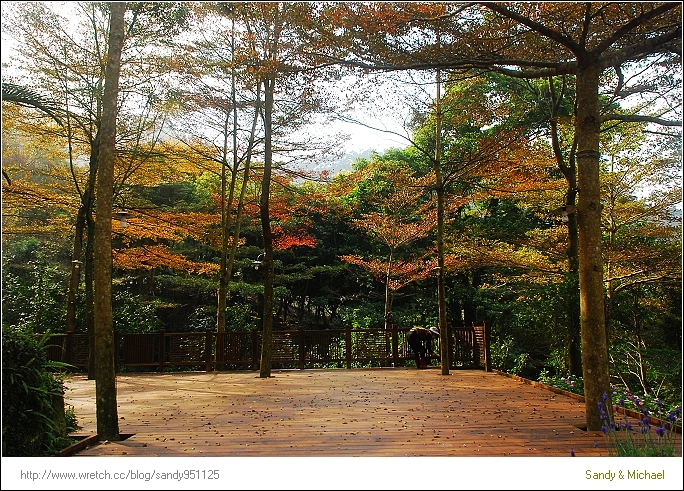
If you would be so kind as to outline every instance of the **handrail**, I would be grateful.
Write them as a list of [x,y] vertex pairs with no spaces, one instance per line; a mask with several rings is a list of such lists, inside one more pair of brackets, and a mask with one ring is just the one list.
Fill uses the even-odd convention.
[[[213,331],[173,333],[162,330],[156,333],[115,333],[115,369],[136,367],[154,369],[160,371],[187,368],[208,371],[218,370],[259,369],[261,338],[259,330],[217,333]],[[294,330],[273,331],[274,341],[272,363],[275,368],[350,368],[361,365],[397,367],[410,365],[414,357],[406,341],[407,329],[394,326],[388,330],[383,328],[361,329],[329,329],[307,330],[301,327]],[[485,325],[477,326],[473,325],[468,327],[447,326],[450,349],[451,368],[477,368],[491,371],[488,333]],[[52,334],[48,350],[50,359],[67,363],[79,368],[88,368],[90,336],[86,334]]]

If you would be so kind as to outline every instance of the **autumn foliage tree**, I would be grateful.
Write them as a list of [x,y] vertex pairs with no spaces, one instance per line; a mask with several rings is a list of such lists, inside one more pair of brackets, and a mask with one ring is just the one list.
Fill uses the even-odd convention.
[[[364,213],[353,221],[354,226],[362,230],[385,248],[383,259],[364,258],[352,255],[341,256],[346,261],[361,266],[369,271],[385,285],[385,306],[384,311],[385,329],[390,329],[392,322],[391,312],[392,294],[410,282],[428,277],[431,273],[428,257],[433,254],[429,250],[419,257],[396,257],[399,249],[427,237],[434,229],[436,211],[432,202],[426,198],[424,188],[408,170],[386,161],[384,165],[390,167],[383,172],[382,167],[375,170],[379,174],[372,178],[375,191],[368,199],[366,206],[370,206],[372,210]],[[370,164],[371,169],[378,166]]]

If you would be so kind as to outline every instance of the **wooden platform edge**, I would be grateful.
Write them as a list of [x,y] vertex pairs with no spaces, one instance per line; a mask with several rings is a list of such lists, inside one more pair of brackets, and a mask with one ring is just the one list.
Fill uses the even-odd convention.
[[[82,450],[99,442],[99,435],[95,434],[84,437],[73,444],[63,449],[56,454],[57,457],[63,457],[70,456]],[[73,438],[77,438],[81,436],[75,435],[69,435]]]
[[[513,374],[492,369],[492,372],[502,376],[508,377],[523,383],[548,390],[555,393],[564,395],[573,398],[582,402],[585,402],[585,396],[577,394],[539,382],[530,380]],[[664,426],[666,423],[669,424],[673,432],[680,434],[682,433],[682,426],[666,421],[651,415],[648,415],[649,421],[658,426]],[[633,410],[616,406],[617,412],[641,421],[645,415]]]

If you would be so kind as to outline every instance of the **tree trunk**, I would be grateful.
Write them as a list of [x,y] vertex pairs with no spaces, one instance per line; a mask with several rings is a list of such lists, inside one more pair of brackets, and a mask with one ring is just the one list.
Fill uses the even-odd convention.
[[[580,317],[582,345],[582,355],[587,427],[589,431],[599,431],[602,425],[601,414],[597,404],[603,401],[604,394],[610,398],[609,361],[605,325],[603,276],[603,262],[601,246],[601,213],[599,167],[599,133],[600,127],[598,101],[598,93],[600,70],[598,64],[588,60],[580,60],[576,79],[577,87],[576,137],[578,144],[577,161],[579,194],[578,207],[579,255]],[[608,401],[606,411],[612,411],[612,404]]]
[[111,295],[112,269],[111,229],[113,197],[117,110],[117,103],[121,57],[124,39],[124,16],[126,8],[126,2],[111,2],[110,9],[109,42],[106,68],[101,129],[101,145],[98,163],[94,261],[95,262],[94,275],[95,354],[96,364],[96,403],[97,431],[101,440],[119,441],[119,432],[117,410],[116,380],[114,356],[114,337]]
[[75,228],[74,242],[71,265],[68,293],[67,307],[66,328],[66,333],[73,333],[75,329],[77,302],[77,294],[81,276],[81,267],[82,263],[81,258],[83,250],[83,238],[86,220],[83,205],[79,209],[76,221]]
[[87,229],[85,259],[84,263],[85,269],[85,317],[89,339],[89,353],[88,380],[96,380],[95,358],[95,346],[94,291],[94,247],[95,223],[91,209],[87,214]]
[[[567,317],[567,339],[566,346],[570,373],[578,377],[582,377],[581,346],[581,333],[579,309],[579,289],[578,278],[579,264],[578,225],[576,213],[569,213],[567,225],[568,235],[568,247],[567,251],[568,263],[568,273],[565,279],[565,288],[564,293]],[[559,116],[559,109],[564,97],[566,82],[563,77],[563,88],[558,95],[555,90],[553,76],[548,81],[552,104],[549,122],[551,132],[552,148],[559,168],[567,182],[567,190],[564,204],[569,207],[575,207],[577,198],[577,170],[575,157],[576,153],[576,137],[574,140],[566,163],[561,147],[558,124]]]
[[94,328],[94,270],[94,263],[93,259],[94,249],[95,223],[93,216],[95,190],[100,146],[100,133],[98,132],[92,140],[89,161],[89,174],[87,187],[81,200],[86,232],[85,251],[83,258],[83,265],[85,281],[85,320],[87,332],[89,336],[89,347],[88,380],[95,380]]
[[[218,299],[217,308],[217,332],[225,332],[225,319],[226,299],[231,272],[227,267],[229,237],[230,211],[234,193],[237,168],[237,160],[234,156],[233,165],[234,168],[231,174],[231,180],[228,193],[230,197],[226,197],[227,152],[228,130],[228,126],[230,118],[230,113],[227,113],[224,125],[224,139],[221,175],[221,253],[219,276],[219,288],[217,294]],[[237,129],[236,123],[233,127],[233,135],[235,136]],[[235,141],[233,151],[235,156]]]
[[450,375],[450,370],[449,349],[444,278],[444,189],[441,166],[441,122],[442,118],[441,107],[441,71],[437,69],[436,79],[437,83],[436,100],[435,98],[436,110],[435,147],[435,160],[434,167],[436,182],[437,204],[437,237],[438,259],[438,306],[440,337],[439,336],[441,371],[442,375]]
[[272,114],[274,102],[274,95],[275,77],[271,76],[264,80],[264,173],[262,183],[260,203],[260,214],[264,245],[264,259],[262,264],[264,273],[264,285],[262,327],[262,347],[260,369],[260,378],[266,378],[271,376],[272,342],[273,316],[274,288],[274,276],[272,234],[270,222],[269,203],[270,185],[272,166]]
[[385,296],[384,319],[384,330],[390,330],[392,322],[391,315],[390,283],[391,275],[391,269],[393,261],[393,250],[390,249],[390,253],[385,277]]
[[[569,243],[567,253],[569,264],[568,273],[566,277],[566,310],[568,318],[568,340],[567,344],[569,364],[569,370],[571,374],[580,377],[582,376],[581,327],[579,308],[580,296],[578,280],[579,268],[579,238],[577,213],[570,213],[568,217],[568,235]],[[576,206],[576,166],[572,162],[569,168],[572,176],[568,180],[568,189],[566,205],[571,206]]]

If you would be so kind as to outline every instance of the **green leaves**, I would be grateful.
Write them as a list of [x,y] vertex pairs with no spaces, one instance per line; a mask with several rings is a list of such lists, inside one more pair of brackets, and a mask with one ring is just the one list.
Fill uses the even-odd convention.
[[61,423],[64,419],[64,387],[58,370],[63,369],[66,365],[49,362],[46,355],[46,347],[51,336],[49,332],[39,337],[28,329],[3,326],[2,333],[2,432],[3,436],[2,451],[3,456],[43,456],[52,455],[63,446],[70,443],[66,441],[66,430]]

